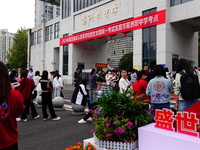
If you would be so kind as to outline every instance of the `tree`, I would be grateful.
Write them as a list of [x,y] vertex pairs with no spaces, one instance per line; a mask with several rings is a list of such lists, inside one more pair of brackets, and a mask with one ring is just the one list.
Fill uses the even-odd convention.
[[126,69],[130,70],[133,69],[133,52],[129,52],[129,53],[124,54],[120,60],[118,65],[119,67],[119,69]]
[[6,64],[8,68],[27,68],[27,54],[28,42],[28,38],[27,31],[28,30],[20,28],[22,29],[18,29],[17,33],[15,34],[13,39],[14,41],[14,43],[11,49],[9,49],[9,51],[6,56],[7,60],[8,58],[8,63]]

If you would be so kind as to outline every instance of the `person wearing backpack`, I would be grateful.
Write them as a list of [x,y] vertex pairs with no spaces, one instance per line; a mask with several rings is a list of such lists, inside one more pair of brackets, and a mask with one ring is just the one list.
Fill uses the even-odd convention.
[[198,70],[196,70],[189,66],[189,64],[186,59],[180,58],[177,63],[177,67],[175,81],[174,93],[177,95],[176,106],[178,109],[178,111],[184,111],[191,106],[199,101],[198,99],[200,98],[200,74]]

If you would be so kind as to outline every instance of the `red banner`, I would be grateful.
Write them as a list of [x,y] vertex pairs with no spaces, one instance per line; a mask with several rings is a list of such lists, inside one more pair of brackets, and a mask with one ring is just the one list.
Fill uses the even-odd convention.
[[162,24],[166,23],[166,10],[162,10],[154,13],[149,14],[138,17],[125,20],[115,23],[100,27],[89,30],[75,34],[60,38],[60,46],[79,42],[93,39],[116,34],[119,33],[127,32],[133,30],[135,30],[151,26]]
[[95,65],[96,68],[107,68],[109,66],[107,64],[97,63]]

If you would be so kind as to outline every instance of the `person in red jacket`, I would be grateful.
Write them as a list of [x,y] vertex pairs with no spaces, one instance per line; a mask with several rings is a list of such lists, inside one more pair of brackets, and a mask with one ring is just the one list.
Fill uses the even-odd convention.
[[29,109],[30,106],[31,108],[31,114],[32,118],[36,119],[40,117],[39,116],[35,108],[33,101],[31,99],[31,93],[34,89],[35,88],[35,84],[33,80],[29,78],[27,78],[27,73],[28,75],[27,71],[22,71],[21,75],[21,79],[19,83],[20,83],[20,87],[19,85],[18,90],[21,94],[24,99],[25,110],[22,114],[21,117],[21,121],[27,121],[27,116]]
[[19,92],[15,90],[12,90],[11,87],[8,71],[5,65],[1,62],[0,63],[0,88],[0,149],[3,150],[18,150],[18,135],[16,118],[20,116],[24,110],[23,98]]
[[137,80],[134,82],[133,82],[132,86],[133,92],[137,92],[134,97],[135,99],[138,95],[139,96],[143,94],[142,98],[140,99],[138,99],[138,101],[142,101],[147,100],[147,104],[148,103],[152,102],[150,101],[151,99],[150,97],[146,95],[146,90],[148,83],[146,80],[147,76],[147,72],[144,70],[142,70],[138,72],[137,75]]

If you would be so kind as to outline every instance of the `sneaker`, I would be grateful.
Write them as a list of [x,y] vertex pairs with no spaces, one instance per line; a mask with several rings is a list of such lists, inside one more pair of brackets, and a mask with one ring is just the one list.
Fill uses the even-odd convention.
[[41,116],[37,115],[38,116],[32,118],[37,119]]
[[61,117],[57,116],[58,117],[51,119],[55,121],[56,121],[61,119]]
[[91,117],[90,117],[86,120],[89,121],[93,121]]
[[86,123],[88,122],[83,119],[82,119],[77,122],[79,123]]
[[47,118],[43,118],[44,122],[45,121],[49,119],[49,115]]
[[22,122],[27,122],[27,119],[21,119]]
[[16,121],[21,121],[21,118],[16,118]]

